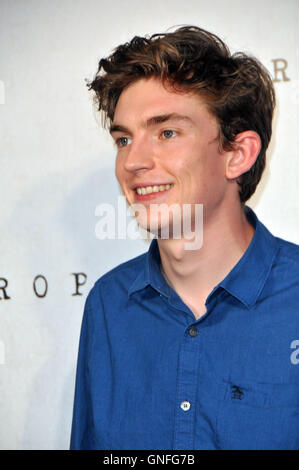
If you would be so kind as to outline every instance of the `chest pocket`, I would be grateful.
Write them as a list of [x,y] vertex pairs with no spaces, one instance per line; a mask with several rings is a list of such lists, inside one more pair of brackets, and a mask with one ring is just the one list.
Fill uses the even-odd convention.
[[228,382],[223,382],[220,387],[216,424],[216,435],[218,447],[222,449],[299,449],[299,384],[238,383]]

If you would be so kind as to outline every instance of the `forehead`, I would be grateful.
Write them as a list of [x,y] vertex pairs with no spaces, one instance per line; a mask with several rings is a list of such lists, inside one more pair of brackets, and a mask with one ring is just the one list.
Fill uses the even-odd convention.
[[185,116],[189,116],[191,120],[203,114],[207,114],[211,116],[208,110],[205,102],[201,97],[194,93],[180,92],[173,90],[169,86],[164,86],[160,79],[151,77],[146,79],[140,79],[127,87],[121,94],[117,103],[115,110],[113,122],[119,123],[131,121],[136,123],[143,121],[143,122],[156,115],[175,114],[180,114]]

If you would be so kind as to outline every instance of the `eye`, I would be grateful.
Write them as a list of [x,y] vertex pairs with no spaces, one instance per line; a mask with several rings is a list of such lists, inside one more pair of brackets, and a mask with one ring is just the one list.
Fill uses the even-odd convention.
[[119,147],[127,147],[125,146],[129,145],[131,139],[130,139],[127,137],[121,137],[117,139],[116,140],[116,145]]
[[162,136],[166,139],[170,139],[175,136],[177,135],[176,131],[172,130],[168,129],[170,130],[165,130],[162,132]]

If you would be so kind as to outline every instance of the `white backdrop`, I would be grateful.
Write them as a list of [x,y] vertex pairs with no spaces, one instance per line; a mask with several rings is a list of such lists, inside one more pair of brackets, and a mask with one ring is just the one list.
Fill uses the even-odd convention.
[[[257,56],[270,71],[275,81],[278,103],[274,124],[274,135],[268,154],[268,164],[262,182],[249,204],[273,233],[299,244],[299,223],[298,176],[299,170],[298,135],[299,79],[298,35],[299,1],[295,0],[155,0],[148,2],[140,0],[116,1],[95,0],[0,0],[0,150],[1,160],[0,183],[1,210],[0,295],[0,449],[67,449],[69,444],[78,342],[85,297],[96,279],[113,266],[147,250],[148,244],[142,240],[98,240],[95,234],[96,222],[95,207],[102,202],[116,203],[120,190],[114,178],[114,151],[110,138],[99,128],[84,79],[93,77],[99,59],[109,54],[115,46],[137,35],[165,32],[167,28],[184,24],[195,24],[216,33],[226,41],[233,51],[243,50]],[[75,277],[74,273],[84,273],[88,280],[79,289],[80,295],[76,295]],[[77,274],[77,278],[82,285],[85,277]]]

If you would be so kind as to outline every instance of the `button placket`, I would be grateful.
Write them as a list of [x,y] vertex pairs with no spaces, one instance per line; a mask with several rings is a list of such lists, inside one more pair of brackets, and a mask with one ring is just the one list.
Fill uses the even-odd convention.
[[180,349],[178,371],[178,384],[176,400],[176,415],[174,441],[174,449],[194,450],[194,432],[197,390],[197,385],[199,365],[199,342],[192,339],[188,328],[187,335],[185,331],[183,342]]

